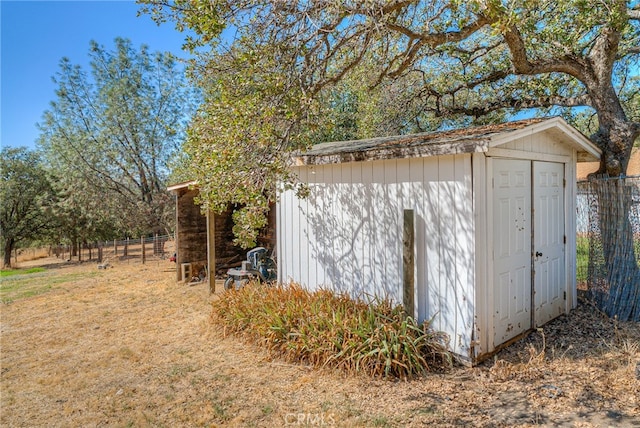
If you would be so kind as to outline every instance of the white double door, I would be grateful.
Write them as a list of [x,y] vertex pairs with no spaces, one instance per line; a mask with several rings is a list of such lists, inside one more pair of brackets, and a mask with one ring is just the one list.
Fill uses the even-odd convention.
[[493,159],[493,176],[493,267],[494,305],[493,321],[494,329],[494,346],[501,344],[523,332],[543,324],[564,312],[566,283],[565,267],[565,227],[564,164],[548,162],[505,159]]

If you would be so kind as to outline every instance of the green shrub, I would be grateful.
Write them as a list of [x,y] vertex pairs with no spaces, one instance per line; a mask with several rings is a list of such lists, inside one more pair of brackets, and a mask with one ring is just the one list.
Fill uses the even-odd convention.
[[269,287],[252,284],[239,290],[226,292],[213,302],[213,316],[216,321],[222,322],[227,330],[257,340],[266,346],[269,351],[290,361],[304,362],[319,367],[325,366],[338,368],[350,373],[363,373],[378,377],[412,377],[436,370],[443,370],[452,366],[452,359],[446,347],[446,336],[431,329],[428,322],[419,324],[411,317],[406,316],[401,306],[392,306],[388,300],[377,300],[371,303],[353,300],[349,296],[325,290],[310,292],[296,285]]

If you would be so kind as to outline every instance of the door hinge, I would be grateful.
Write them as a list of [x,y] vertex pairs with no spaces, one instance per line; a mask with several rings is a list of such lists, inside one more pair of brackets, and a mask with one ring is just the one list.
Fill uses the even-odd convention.
[[566,302],[566,291],[564,291],[563,294],[563,298]]
[[566,244],[567,242],[567,238],[565,234],[563,237],[563,243]]

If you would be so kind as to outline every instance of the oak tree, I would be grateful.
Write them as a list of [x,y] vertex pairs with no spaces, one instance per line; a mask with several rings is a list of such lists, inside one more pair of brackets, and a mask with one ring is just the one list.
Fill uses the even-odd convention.
[[[187,40],[188,47],[211,46],[211,51],[201,57],[199,72],[203,86],[225,80],[224,88],[213,91],[209,100],[220,103],[214,116],[203,110],[190,144],[199,151],[194,163],[210,162],[218,176],[233,170],[234,184],[240,177],[248,210],[254,196],[263,208],[262,186],[278,181],[290,186],[292,177],[286,176],[286,153],[304,148],[312,141],[314,126],[324,128],[323,103],[340,84],[366,68],[362,82],[372,88],[389,88],[393,83],[401,86],[403,104],[416,106],[414,124],[432,120],[446,127],[450,120],[469,120],[527,114],[562,114],[581,128],[602,151],[599,173],[615,176],[625,175],[632,149],[640,134],[640,117],[638,107],[638,61],[640,57],[640,3],[636,0],[447,0],[318,0],[303,1],[227,0],[142,0],[143,10],[159,21],[175,21],[178,29],[189,28],[193,33]],[[620,258],[618,248],[628,248],[633,235],[626,219],[621,228],[604,242],[606,263],[628,265],[629,277],[611,279],[612,287],[640,287],[640,270],[632,253]],[[231,147],[240,143],[245,154],[232,159],[225,158],[226,146],[215,138],[216,122],[227,113],[253,118],[239,126],[237,120],[226,124],[236,130],[226,135]],[[204,202],[219,203],[226,196],[215,191],[203,194]],[[220,78],[220,63],[231,56],[236,66],[228,68],[228,76]],[[246,90],[248,81],[255,91],[225,98],[225,94]],[[272,154],[279,157],[274,170],[266,167]],[[628,316],[640,319],[640,304],[636,305]],[[203,173],[197,176],[205,184],[217,180]],[[266,108],[260,97],[268,97],[268,112],[247,110]],[[403,126],[413,121],[403,116]],[[258,161],[249,161],[256,152]],[[628,208],[631,200],[620,205]],[[625,219],[624,209],[618,214]]]
[[[240,87],[249,78],[275,92],[285,90],[297,99],[297,106],[288,101],[273,108],[287,123],[277,137],[291,142],[275,144],[279,147],[300,148],[309,142],[302,138],[292,141],[289,122],[308,116],[309,105],[364,64],[368,66],[371,87],[391,81],[410,81],[412,102],[422,105],[421,114],[428,112],[438,117],[449,118],[458,116],[479,117],[500,111],[514,113],[528,109],[556,109],[577,108],[594,114],[597,120],[591,138],[603,151],[601,172],[616,176],[626,171],[631,149],[640,132],[639,113],[623,103],[625,94],[637,98],[637,74],[640,49],[640,7],[637,1],[607,0],[592,2],[577,0],[554,2],[544,0],[406,1],[341,1],[179,0],[167,1],[143,0],[143,12],[148,12],[159,22],[173,20],[178,28],[193,30],[186,44],[192,48],[210,44],[211,52],[203,56],[201,70],[220,70],[220,61],[229,56],[247,67],[227,69],[232,75],[224,84]],[[256,65],[267,59],[273,63],[264,69]],[[244,101],[238,100],[236,105],[240,110]],[[203,85],[212,82],[205,77]]]
[[12,252],[19,244],[42,237],[45,232],[52,226],[53,220],[50,210],[54,197],[54,193],[46,171],[41,163],[39,154],[23,147],[18,148],[4,147],[0,153],[0,235],[2,243],[3,267],[11,267],[11,258]]

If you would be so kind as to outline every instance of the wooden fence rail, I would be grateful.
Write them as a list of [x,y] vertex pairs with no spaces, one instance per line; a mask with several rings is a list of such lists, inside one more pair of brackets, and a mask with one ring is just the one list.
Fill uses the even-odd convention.
[[153,259],[157,260],[168,259],[173,255],[174,249],[174,237],[171,235],[156,235],[149,237],[141,237],[136,239],[128,238],[105,241],[98,241],[79,245],[75,250],[69,245],[59,245],[53,248],[53,252],[56,256],[67,260],[90,261],[95,261],[98,263],[106,263],[117,260],[132,262],[139,262],[143,264],[148,260]]

